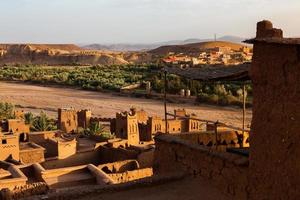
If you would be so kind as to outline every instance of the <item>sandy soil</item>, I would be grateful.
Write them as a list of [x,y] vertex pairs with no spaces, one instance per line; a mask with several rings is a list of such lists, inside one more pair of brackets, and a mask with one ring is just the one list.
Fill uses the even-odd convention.
[[[116,112],[128,110],[131,107],[135,107],[139,109],[143,109],[148,112],[150,116],[156,115],[163,116],[164,111],[163,102],[157,100],[137,98],[122,97],[112,94],[66,88],[48,87],[16,83],[0,82],[0,101],[14,103],[12,104],[23,106],[25,111],[30,111],[34,113],[38,113],[42,110],[44,110],[53,117],[56,117],[57,113],[56,112],[57,108],[64,108],[73,107],[77,109],[91,109],[94,115],[104,117],[114,117]],[[189,104],[168,104],[168,111],[172,113],[175,108],[185,108],[190,113],[194,113],[202,119],[214,120],[218,120],[227,124],[242,127],[242,111],[240,108],[203,105],[198,106]],[[251,110],[247,110],[247,124],[250,124],[252,114]]]
[[155,186],[124,191],[93,195],[93,194],[79,198],[81,200],[130,200],[190,200],[228,200],[232,199],[232,198],[222,193],[213,186],[208,182],[204,180],[200,180],[191,178],[192,179],[185,179],[180,181],[172,182],[162,185]]

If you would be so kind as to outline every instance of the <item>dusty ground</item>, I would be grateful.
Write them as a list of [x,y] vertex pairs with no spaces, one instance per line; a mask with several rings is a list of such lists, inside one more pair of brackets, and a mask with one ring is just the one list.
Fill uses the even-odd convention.
[[180,181],[172,182],[161,185],[151,187],[141,188],[130,190],[118,192],[114,192],[96,195],[90,195],[78,199],[80,200],[124,200],[166,200],[228,200],[232,199],[232,198],[222,193],[213,186],[208,182],[204,180],[199,180],[191,178],[192,179],[185,179]]
[[[73,107],[77,109],[81,109],[88,108],[92,110],[93,114],[104,117],[114,117],[116,112],[128,110],[129,108],[133,106],[139,109],[143,109],[148,112],[150,116],[157,115],[163,116],[164,111],[163,102],[156,100],[137,98],[121,97],[116,95],[104,93],[66,88],[48,87],[15,83],[0,82],[0,101],[9,102],[24,107],[24,111],[30,111],[34,113],[38,113],[42,110],[45,110],[51,116],[56,117],[56,109],[62,107]],[[242,111],[240,108],[228,107],[223,107],[204,105],[199,106],[187,104],[168,104],[168,111],[172,113],[175,108],[185,108],[188,112],[197,114],[201,119],[216,120],[227,123],[227,124],[241,127],[242,121]],[[252,112],[247,110],[247,124],[249,124],[252,116]]]

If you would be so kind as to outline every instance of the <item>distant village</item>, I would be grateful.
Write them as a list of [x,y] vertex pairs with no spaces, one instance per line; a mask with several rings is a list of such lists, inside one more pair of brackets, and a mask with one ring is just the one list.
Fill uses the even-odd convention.
[[161,60],[165,65],[176,66],[183,68],[188,67],[196,67],[202,65],[236,65],[248,62],[251,62],[253,53],[251,48],[247,46],[243,46],[237,51],[229,47],[225,46],[220,46],[204,50],[198,54],[192,53],[193,54],[185,53],[181,53],[177,54],[172,52],[171,51],[167,57]]

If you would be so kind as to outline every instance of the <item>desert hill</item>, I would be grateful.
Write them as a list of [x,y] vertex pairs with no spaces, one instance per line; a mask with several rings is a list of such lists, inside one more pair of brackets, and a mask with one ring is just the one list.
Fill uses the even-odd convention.
[[209,49],[216,47],[229,47],[233,50],[237,51],[238,50],[245,45],[240,44],[231,42],[221,41],[211,41],[209,42],[204,42],[187,44],[179,45],[174,45],[162,46],[158,48],[157,48],[150,51],[148,52],[155,55],[166,55],[171,52],[178,53],[192,54],[196,54],[206,50]]
[[44,51],[42,50],[51,50],[56,49],[54,50],[71,51],[78,51],[82,50],[82,48],[76,45],[72,44],[0,44],[0,49],[8,50],[10,47],[15,46],[27,46],[31,48],[32,49]]
[[118,65],[133,63],[147,63],[151,61],[151,57],[149,57],[147,53],[131,52],[124,53],[122,52],[116,52],[100,50],[89,50],[83,49],[76,45],[72,44],[0,44],[0,65],[32,64],[37,65],[95,65],[100,64],[107,65],[120,64]]
[[[212,40],[213,39],[209,39],[189,38],[190,39],[182,40],[174,40],[161,42],[151,43],[139,43],[135,44],[131,43],[123,43],[117,44],[119,43],[113,44],[96,44],[98,43],[92,44],[83,44],[79,45],[81,48],[91,50],[99,50],[120,51],[127,51],[125,52],[132,51],[147,51],[158,48],[158,47],[172,45],[181,45],[193,43],[207,42]],[[241,42],[247,39],[245,38],[229,35],[225,35],[225,36],[220,37],[216,40],[220,41],[224,41],[243,44]]]

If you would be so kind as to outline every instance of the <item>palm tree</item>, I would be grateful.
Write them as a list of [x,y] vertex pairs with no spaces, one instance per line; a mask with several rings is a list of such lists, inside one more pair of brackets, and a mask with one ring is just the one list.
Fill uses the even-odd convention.
[[30,112],[27,113],[26,112],[24,118],[25,116],[25,123],[31,126],[33,125],[34,119],[34,115]]
[[101,124],[94,122],[93,121],[90,125],[89,130],[90,134],[93,135],[99,135],[104,132],[104,128]]
[[37,116],[35,117],[32,125],[32,129],[36,131],[48,131],[52,130],[52,126],[49,119],[48,118],[46,114],[42,111],[39,116]]

